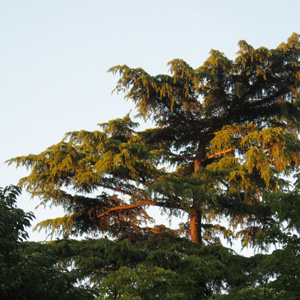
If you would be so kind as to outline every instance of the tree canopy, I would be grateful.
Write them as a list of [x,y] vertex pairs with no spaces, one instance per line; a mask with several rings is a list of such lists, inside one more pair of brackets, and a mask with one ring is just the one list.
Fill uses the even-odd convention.
[[[79,278],[89,277],[102,299],[298,299],[299,295],[300,211],[299,185],[300,143],[299,139],[300,119],[299,91],[300,75],[300,36],[295,34],[275,49],[255,48],[241,40],[236,58],[232,60],[214,49],[202,66],[194,69],[183,60],[175,59],[169,63],[170,74],[153,76],[140,68],[131,68],[125,65],[111,68],[111,72],[120,76],[115,91],[125,94],[125,98],[136,103],[137,117],[149,121],[151,129],[138,130],[138,123],[128,113],[125,117],[99,124],[100,129],[92,132],[83,130],[67,133],[62,141],[40,153],[12,158],[8,163],[28,167],[30,174],[19,181],[32,196],[40,198],[40,204],[61,205],[65,210],[65,217],[41,221],[39,228],[45,228],[64,234],[64,239],[43,245],[34,243],[29,246],[37,253],[47,250],[59,256],[64,265],[72,265]],[[242,245],[266,249],[273,244],[282,246],[271,254],[258,254],[246,259],[221,245],[221,236],[229,241],[241,237]],[[167,217],[188,215],[188,221],[175,230],[162,225],[150,226],[152,219],[147,210],[148,206],[157,206]],[[104,238],[79,241],[70,240],[65,237],[86,234],[104,234]],[[297,181],[291,181],[294,174]]]
[[273,226],[278,221],[268,205],[261,200],[263,196],[288,189],[289,182],[285,178],[296,170],[299,164],[300,152],[298,136],[300,115],[299,106],[299,36],[294,34],[275,49],[260,48],[255,49],[244,41],[239,42],[240,49],[234,61],[215,49],[201,67],[194,69],[183,60],[175,59],[169,63],[171,75],[150,75],[141,68],[133,69],[125,65],[111,68],[110,72],[121,74],[115,91],[125,93],[125,97],[135,103],[138,116],[151,121],[154,127],[143,131],[136,131],[138,124],[128,116],[99,125],[102,130],[69,132],[61,142],[36,155],[30,155],[13,158],[8,162],[28,167],[32,172],[19,182],[34,196],[38,196],[42,203],[50,203],[63,206],[67,214],[62,218],[43,221],[41,225],[69,233],[102,232],[121,239],[127,237],[138,239],[154,231],[150,228],[141,228],[150,218],[145,210],[149,206],[157,206],[170,215],[189,214],[189,224],[182,224],[181,233],[191,237],[194,243],[218,242],[220,233],[226,238],[237,236],[242,237],[244,245],[255,242],[255,233]]

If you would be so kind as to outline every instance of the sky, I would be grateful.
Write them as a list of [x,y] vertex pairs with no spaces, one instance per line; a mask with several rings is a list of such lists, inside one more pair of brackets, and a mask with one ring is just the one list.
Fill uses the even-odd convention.
[[[286,41],[293,32],[300,33],[300,23],[299,18],[300,0],[254,0],[250,1],[236,0],[187,1],[171,0],[150,1],[134,0],[113,0],[109,1],[95,0],[25,0],[0,0],[0,95],[1,107],[0,130],[1,135],[0,166],[0,187],[16,184],[20,178],[28,174],[27,170],[5,165],[5,161],[13,157],[39,153],[62,139],[66,132],[77,130],[97,130],[97,124],[106,122],[111,119],[122,117],[134,108],[133,104],[124,100],[123,95],[111,94],[119,77],[107,72],[111,66],[126,64],[131,67],[141,67],[153,75],[168,73],[168,62],[176,58],[183,59],[194,68],[201,66],[208,57],[211,49],[218,49],[233,60],[238,50],[237,42],[244,39],[255,48],[263,46],[273,48]],[[38,203],[38,199],[31,199],[24,191],[17,204],[26,211],[34,211],[37,220],[33,223],[57,216],[62,213],[59,209],[53,208],[33,210]],[[30,232],[30,239],[41,240],[45,239],[45,232],[35,233]]]

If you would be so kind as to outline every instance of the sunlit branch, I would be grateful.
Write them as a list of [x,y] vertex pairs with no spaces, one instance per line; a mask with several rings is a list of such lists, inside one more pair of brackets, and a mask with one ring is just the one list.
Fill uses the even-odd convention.
[[227,153],[228,153],[234,150],[234,149],[231,148],[223,151],[221,151],[212,155],[208,156],[208,159],[210,159],[217,156]]
[[135,208],[141,206],[145,205],[160,206],[164,206],[164,203],[160,203],[153,201],[149,200],[145,200],[132,204],[130,204],[122,206],[118,206],[110,208],[106,211],[98,215],[99,219],[100,218],[105,215],[113,211],[122,210],[126,210]]

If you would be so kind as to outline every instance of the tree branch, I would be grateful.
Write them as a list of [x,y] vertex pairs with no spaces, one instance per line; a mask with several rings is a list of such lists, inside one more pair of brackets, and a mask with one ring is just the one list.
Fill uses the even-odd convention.
[[228,153],[234,150],[235,149],[230,148],[230,149],[225,150],[214,154],[209,156],[208,155],[208,159],[210,159],[216,156],[223,154]]
[[146,205],[160,206],[164,206],[164,204],[149,200],[145,200],[132,204],[130,204],[122,206],[117,206],[110,208],[106,211],[98,215],[97,217],[101,218],[103,216],[113,211],[120,210],[126,210],[141,206]]

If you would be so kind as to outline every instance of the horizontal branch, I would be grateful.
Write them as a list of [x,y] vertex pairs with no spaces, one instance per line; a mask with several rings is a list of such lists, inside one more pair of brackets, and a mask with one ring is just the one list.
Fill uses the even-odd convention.
[[105,215],[113,211],[120,210],[126,210],[134,208],[145,205],[161,206],[165,205],[163,203],[159,203],[154,201],[149,200],[146,200],[138,202],[137,203],[120,206],[117,206],[110,208],[106,211],[98,215],[99,219],[100,218]]
[[231,149],[224,150],[209,156],[208,155],[208,159],[210,159],[216,156],[222,155],[223,154],[228,153],[234,150],[235,149],[229,148]]
[[232,130],[230,129],[224,129],[226,130],[222,129],[220,131],[216,131],[212,133],[215,135],[216,135],[221,132],[228,132]]

